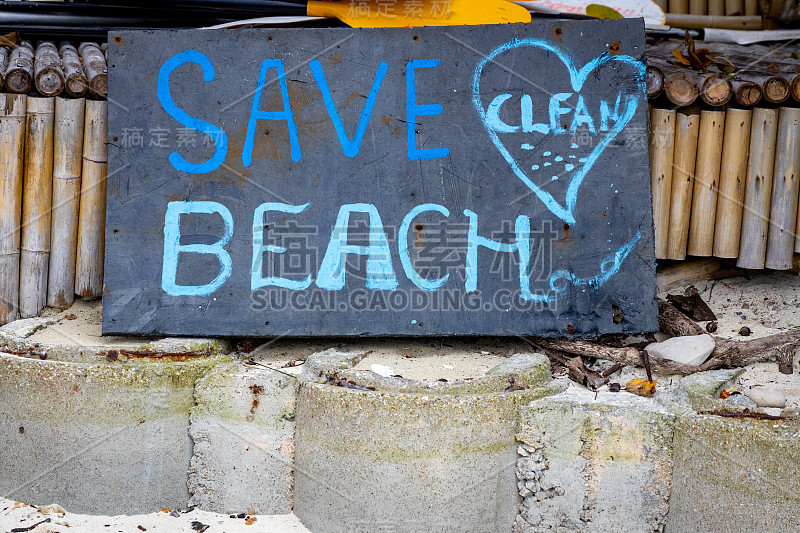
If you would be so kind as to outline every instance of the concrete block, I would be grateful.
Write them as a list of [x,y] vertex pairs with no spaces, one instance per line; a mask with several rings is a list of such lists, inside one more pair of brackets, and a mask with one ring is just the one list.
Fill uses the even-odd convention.
[[667,525],[669,533],[692,533],[700,531],[734,533],[783,533],[796,530],[800,519],[800,477],[797,472],[800,461],[800,423],[796,418],[785,421],[763,421],[701,415],[683,420],[676,427],[673,481],[673,488]]
[[535,401],[522,410],[517,465],[518,490],[523,499],[514,527],[515,532],[567,531],[580,533],[622,531],[630,533],[663,531],[667,512],[671,483],[673,427],[675,416],[674,410],[653,400],[626,393],[593,393],[581,388],[572,388],[567,392]]
[[156,511],[164,507],[186,507],[189,495],[186,485],[192,446],[188,433],[189,412],[194,403],[194,382],[226,356],[183,358],[179,361],[165,357],[158,361],[136,359],[83,363],[34,358],[0,353],[0,496],[36,504],[58,503],[73,512],[103,514],[132,514]]
[[286,514],[292,511],[292,495],[294,444],[293,437],[297,380],[293,377],[262,368],[231,363],[221,365],[198,381],[195,396],[197,405],[192,409],[190,432],[195,445],[189,475],[190,503],[203,510],[226,513],[271,514]]
[[[534,399],[563,390],[563,384],[549,383],[544,387],[504,392],[509,386],[508,376],[493,375],[462,384],[442,384],[441,390],[426,383],[396,378],[384,378],[367,372],[339,370],[328,378],[341,386],[306,381],[300,388],[297,410],[295,473],[295,513],[311,531],[339,532],[392,530],[414,532],[442,531],[495,532],[510,531],[519,504],[514,473],[516,462],[516,434],[519,408]],[[539,354],[527,362],[537,369],[547,360]],[[525,365],[511,369],[518,375],[523,374]],[[326,361],[335,369],[336,362]]]

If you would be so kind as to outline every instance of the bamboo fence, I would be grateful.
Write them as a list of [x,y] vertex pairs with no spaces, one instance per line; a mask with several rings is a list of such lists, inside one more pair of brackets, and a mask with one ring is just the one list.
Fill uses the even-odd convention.
[[86,298],[98,298],[102,293],[103,238],[104,234],[107,148],[107,73],[104,53],[96,43],[55,43],[47,40],[33,44],[24,41],[14,48],[0,47],[0,326],[21,317],[37,316],[46,305],[58,308],[70,307],[76,295]]
[[655,251],[657,259],[683,260],[688,256],[736,259],[739,268],[789,270],[793,269],[793,255],[800,251],[800,157],[800,108],[785,107],[715,110],[687,110],[651,109],[651,138],[650,151],[655,233]]

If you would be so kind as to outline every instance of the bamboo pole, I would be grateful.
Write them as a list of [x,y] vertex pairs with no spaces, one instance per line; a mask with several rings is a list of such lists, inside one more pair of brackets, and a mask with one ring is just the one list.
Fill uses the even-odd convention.
[[722,159],[720,169],[719,188],[714,236],[713,253],[715,257],[734,258],[738,257],[746,174],[748,161],[752,111],[728,108],[726,114],[723,142]]
[[661,8],[663,12],[667,12],[667,0],[654,0],[657,5]]
[[707,10],[708,6],[708,0],[689,0],[689,13],[693,15],[706,15],[708,14]]
[[759,85],[753,82],[735,79],[732,79],[731,82],[735,100],[740,106],[751,107],[757,104],[762,99],[762,92]]
[[692,29],[714,28],[719,29],[752,30],[760,30],[762,27],[762,19],[758,16],[718,16],[668,13],[666,16],[666,24],[670,26]]
[[71,43],[65,42],[60,45],[59,50],[66,80],[65,81],[65,91],[70,95],[74,97],[81,97],[88,91],[88,81],[84,72],[77,49]]
[[692,200],[689,237],[687,254],[697,256],[711,256],[713,252],[713,241],[721,161],[725,116],[725,111],[709,111],[703,110],[701,114],[694,185]]
[[667,75],[665,73],[666,78],[664,84],[664,93],[670,102],[677,106],[682,107],[690,105],[696,100],[699,95],[700,91],[693,79],[686,73],[677,72]]
[[37,316],[46,305],[50,242],[53,169],[54,98],[30,97],[27,103],[24,182],[23,193],[20,271],[20,317],[25,318]]
[[78,246],[75,281],[76,294],[87,299],[102,297],[106,195],[107,150],[107,102],[87,100],[85,108],[82,179],[78,233]]
[[778,113],[777,109],[757,108],[753,111],[750,140],[750,154],[747,168],[739,256],[737,262],[737,267],[749,269],[764,269],[765,259],[770,209],[771,193],[773,182],[775,154],[778,120]]
[[758,16],[758,0],[744,0],[744,16]]
[[54,43],[47,41],[43,41],[38,44],[35,54],[34,73],[34,80],[37,91],[44,96],[57,96],[63,91],[64,87],[65,79],[61,64],[61,60],[57,49]]
[[726,15],[725,8],[725,0],[708,0],[708,14],[712,16],[722,16]]
[[20,45],[16,46],[11,52],[5,74],[6,89],[10,92],[23,94],[29,92],[32,86],[33,74],[34,51],[32,46],[28,41],[23,41]]
[[702,100],[711,106],[722,106],[728,103],[733,96],[733,88],[729,76],[721,74],[716,73],[712,74],[705,74],[700,76],[703,81],[700,87],[700,95]]
[[664,87],[664,75],[661,69],[657,67],[648,65],[646,68],[646,76],[645,80],[646,84],[647,95],[649,99],[655,99],[663,93]]
[[19,288],[20,232],[24,160],[24,152],[26,109],[27,96],[23,95],[8,94],[0,96],[0,326],[18,318]]
[[667,242],[666,259],[685,260],[687,246],[692,199],[692,195],[700,120],[700,113],[694,110],[688,110],[677,113],[671,194],[668,238]]
[[56,308],[68,308],[74,302],[75,290],[75,272],[77,257],[78,220],[80,200],[85,99],[74,99],[56,98],[55,105],[54,159],[53,172],[53,200],[51,234],[51,247],[47,296],[47,305]]
[[725,16],[739,16],[744,15],[744,0],[725,0]]
[[766,101],[773,104],[780,104],[786,101],[791,95],[791,89],[790,82],[786,79],[780,76],[749,71],[737,71],[736,76],[739,79],[756,83],[760,85],[762,90],[762,98]]
[[107,98],[107,67],[104,55],[96,43],[88,42],[84,42],[79,45],[78,49],[82,59],[83,68],[89,83],[89,92],[96,97]]
[[9,59],[10,51],[9,47],[5,46],[0,46],[0,90],[2,90],[5,84],[5,74],[8,64]]
[[772,192],[768,234],[767,251],[765,267],[780,270],[791,270],[795,241],[796,218],[798,203],[798,189],[800,177],[800,109],[784,107],[780,109],[775,154],[774,184]]
[[672,163],[673,159],[676,111],[663,109],[652,108],[650,119],[651,128],[650,143],[651,177],[654,229],[655,251],[656,258],[662,259],[666,256],[673,168]]
[[689,0],[669,0],[669,6],[668,13],[675,14],[689,14]]

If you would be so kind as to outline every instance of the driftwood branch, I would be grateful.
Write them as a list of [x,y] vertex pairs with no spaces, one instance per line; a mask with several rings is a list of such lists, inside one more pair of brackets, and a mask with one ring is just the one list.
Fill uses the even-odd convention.
[[570,377],[578,383],[588,388],[593,391],[597,391],[600,387],[608,382],[608,377],[594,371],[586,367],[582,357],[575,357],[556,350],[544,349],[545,354],[550,358],[551,363],[554,361],[566,367],[568,370]]
[[[555,350],[571,354],[590,357],[618,362],[628,365],[644,366],[644,362],[639,350],[633,347],[623,347],[619,348],[607,346],[588,341],[572,341],[564,339],[537,338],[531,339],[534,343],[546,349]],[[651,356],[649,360],[652,368],[675,373],[688,374],[696,372],[696,368],[669,360]]]
[[[737,341],[715,338],[716,346],[709,359],[701,365],[696,367],[681,364],[670,360],[649,356],[650,365],[655,369],[673,373],[688,374],[721,368],[732,368],[745,366],[760,362],[778,362],[780,371],[784,373],[792,373],[794,352],[800,344],[800,327],[792,330],[749,341]],[[633,347],[611,347],[588,341],[575,341],[563,339],[536,338],[531,341],[546,350],[570,354],[574,356],[589,357],[608,360],[625,364],[645,366],[641,351]],[[661,301],[659,305],[659,324],[664,332],[674,336],[698,335],[707,333],[700,326],[677,310],[672,304]]]

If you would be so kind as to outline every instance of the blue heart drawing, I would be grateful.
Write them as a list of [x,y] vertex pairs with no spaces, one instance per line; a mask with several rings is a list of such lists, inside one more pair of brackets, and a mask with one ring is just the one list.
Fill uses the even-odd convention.
[[[471,86],[473,103],[491,139],[519,179],[536,194],[552,213],[565,222],[575,224],[575,208],[579,189],[586,175],[601,154],[633,117],[638,107],[640,99],[645,93],[644,79],[645,67],[642,62],[626,55],[610,55],[605,53],[578,69],[574,65],[573,58],[549,42],[538,39],[527,38],[523,39],[516,38],[499,46],[481,60],[475,70]],[[563,206],[548,192],[543,190],[525,173],[497,135],[498,130],[494,128],[481,101],[480,80],[484,67],[506,51],[526,46],[537,48],[554,53],[569,70],[571,84],[575,93],[580,93],[584,83],[591,72],[605,64],[614,61],[621,62],[630,66],[636,73],[641,94],[627,98],[626,106],[611,130],[603,137],[585,160],[582,166],[575,168],[570,178]],[[542,129],[534,129],[542,133],[547,133]]]

